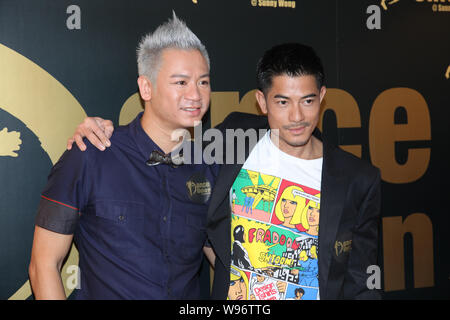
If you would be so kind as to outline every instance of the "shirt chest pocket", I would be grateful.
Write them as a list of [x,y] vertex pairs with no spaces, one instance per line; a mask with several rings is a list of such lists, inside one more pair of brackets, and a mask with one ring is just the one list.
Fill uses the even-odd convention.
[[84,216],[84,229],[91,239],[102,248],[120,254],[135,254],[142,250],[143,242],[144,225],[143,220],[145,209],[143,205],[137,203],[122,201],[98,201],[87,207]]

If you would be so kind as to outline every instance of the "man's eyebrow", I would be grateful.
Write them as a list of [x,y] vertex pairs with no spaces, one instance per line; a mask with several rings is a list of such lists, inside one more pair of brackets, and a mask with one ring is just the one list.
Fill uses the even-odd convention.
[[[304,99],[313,97],[317,97],[317,94],[313,93],[306,95],[300,98],[300,99]],[[275,98],[286,99],[286,100],[290,99],[290,98],[281,94],[278,94],[273,97]]]
[[[189,78],[189,76],[185,74],[174,74],[169,77],[171,78]],[[211,74],[207,73],[200,76],[200,78],[203,78],[211,76],[209,75]]]
[[184,74],[174,74],[169,77],[171,78],[189,78],[189,76]]
[[317,97],[317,94],[313,93],[302,97],[300,98],[303,99],[314,97]]
[[277,94],[273,97],[276,98],[285,99],[289,99],[289,97],[279,94]]

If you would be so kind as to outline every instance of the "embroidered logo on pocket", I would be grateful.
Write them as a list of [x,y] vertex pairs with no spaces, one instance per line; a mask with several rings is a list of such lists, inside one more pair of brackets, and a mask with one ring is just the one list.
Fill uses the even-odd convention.
[[208,179],[201,173],[196,173],[192,175],[186,183],[187,192],[189,197],[193,202],[202,204],[208,201],[211,194],[211,185]]
[[334,248],[335,248],[336,257],[340,256],[341,254],[346,253],[350,251],[352,247],[352,240],[349,240],[345,241],[336,241],[335,244]]

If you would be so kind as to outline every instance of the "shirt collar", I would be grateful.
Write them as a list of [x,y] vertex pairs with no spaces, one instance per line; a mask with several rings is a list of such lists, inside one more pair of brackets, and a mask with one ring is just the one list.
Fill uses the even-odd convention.
[[148,159],[152,151],[157,150],[165,154],[162,150],[147,134],[142,127],[141,123],[141,119],[143,115],[143,111],[129,124],[129,133],[132,138],[135,142],[140,152],[145,159]]

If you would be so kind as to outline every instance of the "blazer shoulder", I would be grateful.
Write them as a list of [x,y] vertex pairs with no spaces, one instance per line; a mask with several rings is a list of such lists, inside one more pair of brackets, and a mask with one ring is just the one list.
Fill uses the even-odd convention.
[[257,129],[266,127],[268,124],[267,117],[262,115],[257,115],[248,113],[238,112],[232,112],[225,118],[223,122],[216,126],[216,128],[221,130],[228,129],[242,129],[246,130],[252,128]]

